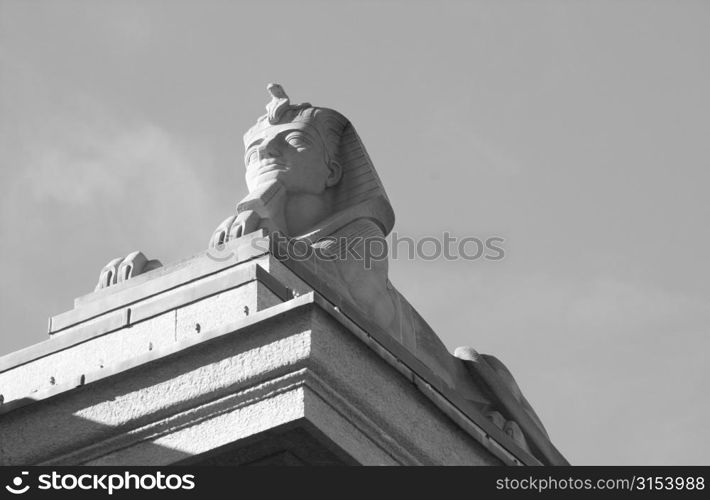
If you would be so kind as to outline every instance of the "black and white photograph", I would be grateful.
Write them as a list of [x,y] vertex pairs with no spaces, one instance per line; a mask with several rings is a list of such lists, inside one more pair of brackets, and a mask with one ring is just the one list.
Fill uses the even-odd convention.
[[[20,496],[27,488],[47,498],[55,491],[201,490],[197,466],[394,466],[557,466],[710,466],[710,231],[710,2],[699,0],[439,0],[240,0],[0,0],[0,321],[0,466],[10,466],[0,488]],[[488,481],[490,489],[704,490],[704,475],[678,469],[667,484],[650,476],[563,483]],[[59,466],[112,466],[108,477],[62,473]]]

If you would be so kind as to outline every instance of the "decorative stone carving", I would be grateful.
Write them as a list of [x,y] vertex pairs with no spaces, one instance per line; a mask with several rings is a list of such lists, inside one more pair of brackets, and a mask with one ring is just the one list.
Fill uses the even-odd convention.
[[[375,323],[395,337],[438,376],[445,380],[462,395],[472,401],[523,448],[544,456],[553,463],[567,463],[551,443],[539,419],[505,366],[493,356],[479,356],[472,348],[459,348],[454,358],[440,340],[389,282],[387,259],[357,259],[371,251],[373,242],[386,246],[384,239],[394,225],[394,214],[384,189],[364,146],[351,123],[341,114],[331,109],[312,106],[309,102],[293,106],[280,84],[270,84],[267,88],[272,98],[266,107],[267,111],[244,136],[246,176],[249,193],[237,206],[236,213],[225,220],[212,235],[209,247],[216,247],[258,229],[281,234],[293,241],[304,242],[322,252],[305,263],[341,297],[353,304]],[[345,246],[352,251],[343,252]]]
[[131,278],[154,269],[161,267],[162,263],[155,259],[149,261],[141,251],[135,251],[124,258],[117,258],[113,259],[105,266],[101,269],[98,283],[95,290],[99,290],[126,281]]
[[[481,355],[471,348],[459,348],[452,356],[434,332],[389,281],[386,238],[394,224],[394,212],[368,153],[350,121],[337,111],[304,103],[294,106],[280,84],[270,84],[267,88],[271,96],[266,112],[244,136],[247,196],[238,203],[236,211],[220,224],[210,237],[209,248],[218,249],[228,242],[258,230],[264,230],[273,237],[271,241],[297,242],[317,251],[298,264],[317,279],[322,287],[330,289],[339,302],[353,307],[376,328],[385,332],[408,351],[436,377],[473,404],[524,449],[553,464],[567,463],[551,443],[539,419],[505,366],[493,356]],[[115,259],[102,269],[97,290],[107,287],[161,266],[159,261],[146,259],[139,251],[123,259]],[[373,247],[380,249],[377,258],[372,258]]]
[[308,103],[293,106],[280,84],[271,84],[267,87],[273,99],[266,105],[267,111],[244,136],[246,173],[245,177],[250,193],[237,205],[237,213],[225,220],[213,234],[210,245],[215,246],[260,228],[279,232],[284,235],[315,242],[347,222],[365,218],[385,236],[394,225],[394,214],[388,199],[365,148],[351,123],[341,114],[331,109],[312,106]]
[[[530,436],[539,452],[548,457],[555,457],[559,454],[550,441],[547,433],[541,421],[532,407],[522,393],[513,376],[504,364],[494,356],[484,354],[480,354],[470,347],[460,347],[455,350],[454,355],[463,361],[473,378],[486,389],[492,397],[493,401],[486,415],[501,429],[511,437],[526,450],[531,451],[525,436]],[[507,420],[501,413],[502,410],[511,420]]]

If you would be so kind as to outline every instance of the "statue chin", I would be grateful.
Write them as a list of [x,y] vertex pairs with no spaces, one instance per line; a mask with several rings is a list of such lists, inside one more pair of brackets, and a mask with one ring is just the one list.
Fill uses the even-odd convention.
[[260,174],[253,180],[253,186],[249,186],[249,191],[251,192],[258,188],[265,187],[273,183],[278,181],[283,174],[284,170],[282,169],[273,169]]

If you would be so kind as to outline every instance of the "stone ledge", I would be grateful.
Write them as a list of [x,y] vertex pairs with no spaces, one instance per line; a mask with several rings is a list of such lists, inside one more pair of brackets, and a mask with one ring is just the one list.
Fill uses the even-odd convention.
[[[0,462],[4,464],[53,463],[172,463],[210,451],[205,448],[191,448],[195,433],[212,435],[216,428],[228,433],[206,448],[221,446],[263,432],[257,428],[239,435],[227,432],[242,420],[229,420],[234,424],[202,427],[228,398],[258,393],[259,384],[281,384],[290,377],[301,377],[301,394],[311,414],[293,401],[295,388],[285,388],[293,412],[284,417],[283,408],[272,415],[272,427],[306,419],[361,463],[536,463],[502,434],[499,441],[485,428],[471,435],[438,406],[453,408],[445,397],[437,406],[413,383],[414,375],[404,376],[358,339],[337,319],[337,311],[315,295],[307,295],[272,307],[247,318],[208,332],[200,339],[184,339],[171,348],[142,354],[103,378],[86,377],[85,387],[59,390],[0,417]],[[267,406],[252,409],[261,415],[270,414]],[[21,439],[25,435],[33,435],[32,443]],[[348,443],[354,434],[364,436]],[[501,441],[499,450],[490,443]],[[417,428],[422,435],[412,435]]]
[[207,251],[182,261],[159,268],[129,280],[75,299],[75,308],[56,315],[49,319],[49,333],[53,334],[111,311],[177,288],[230,268],[243,265],[253,259],[268,253],[268,249],[259,249],[253,244],[255,239],[264,237],[263,231],[259,231],[229,243],[223,250],[226,254],[234,254],[231,258],[220,260],[211,257]]
[[150,296],[142,301],[135,301],[132,306],[121,309],[105,311],[99,316],[78,323],[60,332],[56,333],[48,340],[9,354],[0,359],[0,374],[11,369],[114,331],[137,324],[172,310],[218,295],[254,282],[264,285],[263,293],[267,290],[273,294],[275,299],[270,301],[254,302],[250,312],[255,312],[280,301],[289,300],[293,296],[292,292],[275,279],[256,262],[248,262],[240,266],[233,266],[217,274],[208,275],[186,287],[170,290],[158,295]]

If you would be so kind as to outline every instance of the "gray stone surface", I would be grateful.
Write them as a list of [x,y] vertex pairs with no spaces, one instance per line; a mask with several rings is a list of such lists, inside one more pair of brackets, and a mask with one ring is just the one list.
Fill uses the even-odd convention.
[[71,383],[95,371],[108,370],[112,367],[131,360],[143,353],[160,349],[184,338],[196,337],[224,323],[230,323],[249,316],[283,301],[258,279],[257,275],[265,276],[255,262],[247,262],[244,267],[233,266],[216,275],[209,275],[190,284],[135,303],[130,307],[112,311],[68,328],[40,346],[0,359],[0,386],[4,402],[0,409],[7,408],[16,400],[26,397],[36,397],[67,383]]
[[[13,364],[0,359],[0,382],[5,399],[0,408],[0,464],[168,464],[192,459],[226,447],[261,439],[261,434],[291,426],[316,430],[325,442],[358,464],[455,464],[538,463],[528,454],[463,401],[458,409],[443,384],[426,382],[406,365],[406,351],[389,350],[355,324],[329,301],[312,291],[284,301],[257,279],[187,303],[164,300],[166,310],[156,309],[154,315],[113,331],[68,344],[61,341],[82,334],[80,324],[50,340],[60,343],[56,350],[47,349]],[[246,261],[246,265],[269,269],[276,275],[304,293],[307,285],[284,264],[265,256]],[[162,294],[177,294],[182,288],[185,296],[196,297],[219,276],[213,272]],[[224,268],[223,273],[250,275],[238,266]],[[243,314],[242,303],[256,304],[253,313]],[[158,294],[144,300],[160,303]],[[197,333],[193,324],[205,325]]]
[[356,461],[337,445],[324,436],[318,429],[306,422],[295,425],[287,425],[262,433],[253,439],[245,439],[238,443],[219,448],[204,454],[200,454],[178,463],[178,465],[210,465],[227,466],[250,465],[295,466],[309,465],[314,466],[332,466],[357,465]]
[[[258,322],[234,321],[206,334],[206,338],[169,339],[173,345],[156,347],[152,357],[133,356],[133,364],[115,366],[107,377],[90,377],[81,388],[63,388],[48,398],[18,407],[0,417],[0,464],[167,464],[184,460],[288,424],[297,425],[308,423],[360,464],[501,463],[501,459],[458,426],[409,381],[325,311],[310,294],[264,310]],[[168,322],[143,322],[155,329],[156,335],[173,331]],[[130,337],[135,333],[125,330],[109,336]],[[71,360],[73,354],[64,350],[61,354]]]

